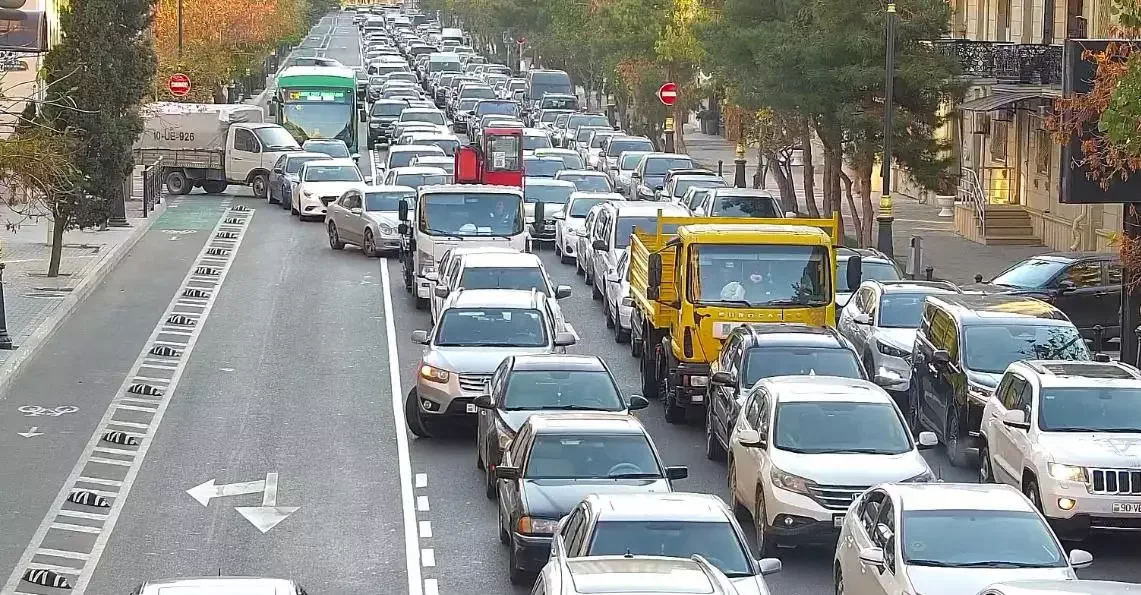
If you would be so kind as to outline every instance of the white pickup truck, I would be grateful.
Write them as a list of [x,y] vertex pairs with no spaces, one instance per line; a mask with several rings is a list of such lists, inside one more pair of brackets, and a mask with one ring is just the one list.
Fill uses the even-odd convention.
[[269,176],[275,162],[283,153],[301,150],[299,144],[282,126],[265,122],[265,112],[259,107],[250,105],[202,104],[160,102],[147,105],[143,108],[144,130],[133,147],[136,164],[149,165],[160,159],[163,177],[169,193],[175,195],[187,194],[199,186],[210,194],[221,193],[231,184],[251,186],[256,197],[266,198]]

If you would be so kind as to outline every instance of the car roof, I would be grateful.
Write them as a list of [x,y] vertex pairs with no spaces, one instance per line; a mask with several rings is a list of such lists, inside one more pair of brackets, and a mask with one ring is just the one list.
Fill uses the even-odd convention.
[[454,162],[453,158],[446,155],[436,155],[425,155],[416,157],[417,163],[452,163]]
[[663,202],[649,201],[622,201],[620,202],[606,203],[616,210],[618,217],[631,216],[657,216],[659,210],[665,216],[688,216],[689,212],[685,208],[675,204]]
[[594,355],[558,354],[536,354],[534,355],[519,355],[514,357],[512,370],[553,371],[608,371],[600,358]]
[[600,199],[620,201],[624,201],[626,199],[622,194],[615,192],[579,191],[571,192],[570,200],[581,199]]
[[1031,376],[1036,379],[1042,388],[1094,388],[1141,389],[1141,371],[1121,362],[1073,361],[1061,360],[1025,360],[1013,363],[1012,367],[1024,367],[1035,373],[1027,375],[1026,370],[1021,370],[1024,376]]
[[396,152],[426,151],[433,152],[433,153],[438,151],[443,152],[441,148],[435,145],[408,144],[410,145],[394,145],[388,149],[389,153]]
[[646,594],[665,595],[691,595],[720,593],[720,588],[698,562],[692,559],[651,556],[597,556],[572,558],[566,561],[566,567],[570,574],[574,593],[598,595],[620,593],[626,595]]
[[410,175],[429,174],[448,175],[447,171],[442,168],[429,166],[405,166],[394,168],[389,171],[394,171],[398,176],[403,174]]
[[604,173],[596,170],[582,169],[564,169],[556,175],[574,175],[579,176],[602,177],[609,177]]
[[547,137],[547,133],[543,130],[538,128],[528,127],[523,128],[523,136]]
[[553,155],[548,155],[546,154],[542,155],[534,154],[524,156],[524,160],[539,161],[557,161],[561,163],[562,161],[561,157]]
[[639,434],[648,435],[647,431],[638,419],[623,412],[582,411],[584,412],[551,412],[531,416],[527,421],[536,435],[543,434],[559,435],[564,434]]
[[[332,165],[343,166],[351,166],[355,167],[358,165],[350,158],[334,158],[322,161],[319,165],[323,167]],[[311,164],[307,163],[306,162],[305,167]]]
[[332,159],[328,154],[317,152],[298,151],[287,153],[285,155],[289,160],[306,158],[304,159],[321,159],[328,160]]
[[569,155],[579,156],[578,152],[571,149],[551,147],[549,148],[541,148],[534,151],[538,157],[541,151],[542,156]]
[[538,255],[532,253],[520,252],[505,253],[501,252],[475,252],[464,255],[463,268],[542,268],[542,263]]
[[770,377],[761,380],[771,391],[779,402],[829,402],[852,403],[891,403],[891,397],[881,388],[866,380],[828,376],[807,376],[800,375]]
[[793,347],[839,348],[846,348],[845,344],[835,330],[828,327],[820,327],[799,323],[754,323],[739,325],[747,330],[753,346],[768,347],[788,346]]
[[282,579],[254,577],[203,577],[170,579],[146,582],[140,595],[293,595],[297,592],[292,582]]
[[471,289],[455,293],[455,297],[450,306],[454,308],[488,308],[492,307],[507,309],[532,309],[536,308],[536,303],[533,290],[497,289]]
[[1006,484],[939,483],[912,483],[882,484],[881,487],[899,499],[902,511],[917,510],[981,510],[1035,512],[1035,508],[1020,491]]
[[709,494],[682,492],[671,492],[667,493],[638,493],[594,494],[585,498],[598,512],[600,521],[624,521],[663,520],[687,522],[731,522],[724,503],[719,497]]
[[935,304],[943,305],[961,320],[967,321],[971,324],[1007,324],[1032,320],[1043,326],[1062,326],[1073,325],[1063,312],[1051,304],[1030,297],[1000,294],[979,295],[975,294],[949,294],[947,295],[930,295],[926,299]]
[[519,253],[519,250],[512,248],[497,246],[463,246],[461,245],[447,250],[446,253],[456,256],[476,254],[483,253],[500,255],[505,254],[514,254]]
[[305,140],[302,146],[306,145],[319,144],[335,144],[344,146],[348,146],[343,140],[339,139],[314,138]]
[[522,196],[522,191],[519,187],[501,185],[487,184],[439,184],[420,187],[420,194],[439,193],[486,194],[509,194],[517,196]]
[[537,186],[560,187],[567,188],[565,187],[575,188],[574,183],[566,180],[560,180],[552,178],[528,178],[526,186]]
[[689,155],[676,153],[656,152],[650,152],[643,156],[648,159],[666,158],[673,159],[687,159],[694,161]]
[[405,111],[416,113],[438,113],[442,114],[443,112],[437,108],[421,107],[408,107]]
[[403,193],[415,193],[416,189],[410,186],[398,185],[391,185],[378,184],[374,185],[369,185],[365,186],[364,191],[366,194],[372,192]]
[[882,293],[890,295],[903,293],[912,294],[961,294],[961,291],[955,286],[942,286],[934,284],[939,282],[922,282],[904,280],[895,282],[869,281],[880,288]]

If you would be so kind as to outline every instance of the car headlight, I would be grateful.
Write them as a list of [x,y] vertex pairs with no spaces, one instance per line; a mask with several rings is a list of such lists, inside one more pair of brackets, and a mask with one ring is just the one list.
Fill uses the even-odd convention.
[[515,432],[509,427],[508,427],[500,421],[496,421],[498,441],[498,445],[500,452],[506,451],[514,438]]
[[434,264],[421,264],[420,271],[420,276],[425,276],[436,273],[436,268]]
[[420,377],[428,381],[436,383],[447,383],[450,378],[450,372],[446,370],[427,364],[422,364],[419,371]]
[[527,516],[524,516],[519,519],[518,526],[518,532],[522,534],[539,535],[553,535],[559,522],[556,520],[535,518]]
[[1048,469],[1049,475],[1056,480],[1061,481],[1067,481],[1084,483],[1088,482],[1088,476],[1085,467],[1054,463],[1048,463]]
[[938,481],[938,479],[930,469],[928,469],[923,472],[913,477],[903,480],[902,483],[925,483]]
[[376,122],[370,122],[369,124],[370,128],[378,128],[381,126],[380,123]]
[[708,386],[708,376],[689,376],[689,386],[694,387],[704,387]]
[[770,475],[771,482],[775,487],[799,494],[810,495],[809,487],[816,484],[810,480],[790,473],[785,472],[774,466],[771,470]]
[[381,235],[394,235],[394,229],[390,225],[384,224],[378,224],[378,230]]
[[308,191],[302,191],[302,195],[306,198],[313,198],[314,194]]
[[903,358],[910,356],[910,352],[887,344],[883,342],[877,342],[877,349],[883,354],[887,356],[899,358]]

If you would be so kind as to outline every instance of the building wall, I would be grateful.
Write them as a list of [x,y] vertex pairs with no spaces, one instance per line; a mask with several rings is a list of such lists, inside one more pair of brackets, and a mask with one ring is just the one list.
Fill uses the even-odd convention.
[[[38,76],[42,65],[43,55],[24,54],[21,58],[28,66],[28,70],[9,72],[0,72],[0,88],[6,99],[0,99],[0,136],[6,136],[11,133],[14,116],[6,114],[18,114],[23,110],[26,98],[39,98],[42,91],[38,84]],[[20,10],[45,12],[48,30],[49,48],[53,46],[63,38],[59,15],[63,8],[67,6],[68,0],[29,0]]]

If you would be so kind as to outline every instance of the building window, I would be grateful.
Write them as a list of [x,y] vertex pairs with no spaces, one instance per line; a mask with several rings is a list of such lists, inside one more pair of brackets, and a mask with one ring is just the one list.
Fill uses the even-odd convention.
[[1039,174],[1047,175],[1050,173],[1052,156],[1054,147],[1053,140],[1049,131],[1039,129],[1036,134],[1036,169]]
[[996,161],[1005,162],[1007,158],[1008,123],[1003,121],[996,120],[992,120],[991,125],[991,141],[990,152],[992,160]]

